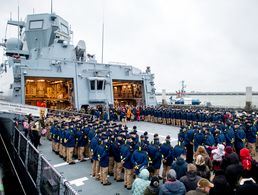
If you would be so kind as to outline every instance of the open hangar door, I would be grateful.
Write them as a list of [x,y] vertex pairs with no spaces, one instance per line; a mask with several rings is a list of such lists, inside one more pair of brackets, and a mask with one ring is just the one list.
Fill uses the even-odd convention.
[[74,108],[74,94],[73,90],[74,88],[73,79],[69,78],[58,78],[36,77],[26,77],[25,80],[25,103],[29,105],[31,105],[50,108],[53,109],[63,109]]
[[144,81],[138,81],[126,80],[128,81],[120,80],[113,80],[112,84],[113,88],[114,105],[117,106],[121,106],[130,105],[135,106],[144,105],[144,94],[143,89],[144,91],[143,82]]

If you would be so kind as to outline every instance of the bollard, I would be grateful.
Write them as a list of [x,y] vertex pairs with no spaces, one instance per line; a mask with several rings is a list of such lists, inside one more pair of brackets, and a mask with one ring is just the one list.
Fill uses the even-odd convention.
[[250,111],[252,108],[252,87],[246,87],[246,100],[245,109],[246,111]]
[[162,105],[166,105],[167,104],[166,97],[166,90],[164,89],[162,89]]

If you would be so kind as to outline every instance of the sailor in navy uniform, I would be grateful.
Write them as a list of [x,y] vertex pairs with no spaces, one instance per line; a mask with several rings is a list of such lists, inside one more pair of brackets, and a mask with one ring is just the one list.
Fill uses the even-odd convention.
[[92,147],[91,146],[91,142],[94,137],[95,137],[97,128],[97,125],[93,124],[95,125],[89,125],[88,136],[89,143],[89,147],[90,151],[89,158],[92,159],[93,151]]
[[182,146],[178,145],[175,145],[173,148],[173,160],[175,160],[182,155],[184,155],[185,157],[186,153],[186,148]]
[[124,143],[124,135],[118,134],[114,142],[111,146],[112,147],[112,151],[114,158],[114,180],[118,181],[116,182],[120,182],[124,181],[121,177],[122,169],[123,167],[121,162],[121,158],[120,149],[121,147]]
[[124,187],[128,189],[129,191],[132,187],[133,179],[133,166],[134,166],[132,162],[131,161],[132,154],[134,150],[133,149],[133,142],[132,138],[130,134],[129,133],[126,137],[126,141],[125,144],[122,145],[120,150],[121,158],[121,162],[124,168]]
[[95,177],[97,181],[99,178],[99,174],[100,170],[98,157],[97,154],[97,150],[99,143],[100,145],[100,140],[98,136],[99,135],[94,135],[96,136],[92,137],[90,144],[90,147],[92,156],[91,158],[93,163],[92,164],[92,177]]
[[235,127],[235,148],[238,155],[240,154],[240,150],[245,147],[246,141],[246,134],[243,128],[244,127],[239,126],[241,125],[236,124]]
[[54,123],[51,128],[50,131],[52,143],[52,152],[53,150],[56,154],[58,152],[57,147],[58,140],[57,139],[57,135],[58,137],[57,132],[57,127],[58,129],[57,125],[57,121],[54,121]]
[[181,127],[179,132],[178,135],[178,145],[184,145],[185,136],[186,132],[186,128],[185,127]]
[[63,128],[60,129],[59,138],[59,153],[60,157],[62,157],[65,161],[66,159],[66,154],[67,156],[66,147],[66,143],[64,142],[65,140],[65,133],[68,128],[69,130],[69,124],[67,123],[65,123]]
[[220,129],[216,129],[215,132],[215,136],[214,136],[216,144],[216,145],[219,144],[223,144],[225,147],[226,143],[226,139],[224,134]]
[[90,143],[88,135],[89,133],[90,127],[87,121],[86,121],[83,127],[83,131],[84,137],[86,140],[86,142],[84,150],[84,154],[86,158],[90,158]]
[[160,151],[160,149],[161,143],[160,145],[158,134],[154,134],[154,137],[152,142],[148,146],[149,165],[150,167],[151,165],[154,169],[154,176],[161,177],[159,176],[160,166],[161,168],[162,155]]
[[193,146],[195,130],[194,128],[190,126],[186,133],[184,143],[185,146],[187,151],[186,156],[186,160],[188,163],[192,163],[193,161]]
[[110,147],[108,143],[108,139],[105,135],[104,137],[103,135],[102,140],[100,145],[98,145],[97,152],[99,162],[100,170],[100,182],[104,185],[111,185],[111,182],[109,182],[107,177],[108,175],[109,156],[109,147]]
[[248,120],[250,121],[246,121],[246,131],[245,131],[246,133],[247,145],[250,150],[252,158],[253,156],[254,158],[256,154],[256,150],[255,146],[256,140],[257,130],[255,126],[252,121]]
[[73,156],[73,155],[75,144],[74,130],[71,127],[65,130],[65,136],[64,141],[66,149],[67,154],[66,155],[66,159],[67,163],[71,164],[75,164],[75,163],[72,158]]
[[169,172],[171,164],[172,164],[173,160],[173,149],[170,142],[170,137],[169,134],[166,138],[165,142],[160,146],[160,151],[162,155],[163,161],[163,165],[162,178],[165,179],[166,179],[167,173]]
[[198,127],[198,129],[194,135],[194,151],[196,151],[199,146],[202,145],[203,145],[204,137],[204,135],[201,129],[201,127]]
[[224,133],[226,141],[226,146],[229,146],[234,147],[235,137],[235,135],[234,128],[229,124]]
[[83,128],[79,128],[76,133],[77,135],[78,143],[77,141],[78,153],[78,160],[81,161],[85,161],[84,159],[84,155],[85,147],[87,143],[87,137]]
[[133,126],[133,130],[129,133],[131,134],[134,145],[135,147],[139,142],[139,135],[137,133],[137,127],[135,126]]
[[142,143],[137,144],[136,148],[132,155],[131,161],[134,166],[134,170],[136,175],[138,175],[139,174],[141,169],[146,168],[148,165],[148,156],[146,150],[147,149],[145,144],[141,142]]

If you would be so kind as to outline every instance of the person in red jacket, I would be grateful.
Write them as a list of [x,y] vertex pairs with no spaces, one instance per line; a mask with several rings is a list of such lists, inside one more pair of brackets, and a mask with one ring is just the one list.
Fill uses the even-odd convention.
[[140,121],[140,108],[137,108],[136,113],[136,117],[137,121]]
[[245,148],[244,148],[240,150],[240,159],[243,166],[243,169],[249,171],[251,171],[252,165],[252,157],[251,157],[249,149]]

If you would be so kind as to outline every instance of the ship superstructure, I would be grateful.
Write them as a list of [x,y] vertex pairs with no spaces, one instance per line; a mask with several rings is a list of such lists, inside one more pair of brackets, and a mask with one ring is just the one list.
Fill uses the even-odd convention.
[[88,105],[106,105],[110,104],[115,105],[156,105],[156,101],[154,83],[154,74],[152,74],[148,66],[144,72],[132,66],[119,64],[102,64],[97,62],[94,55],[87,54],[85,41],[80,40],[76,46],[71,44],[71,31],[69,27],[69,23],[61,17],[53,13],[37,14],[28,15],[25,22],[9,20],[8,25],[18,26],[19,32],[17,37],[5,39],[0,45],[4,47],[7,60],[1,66],[0,82],[5,84],[0,91],[0,99],[17,103],[34,105],[57,109],[63,109],[69,107],[80,109],[82,107]]

